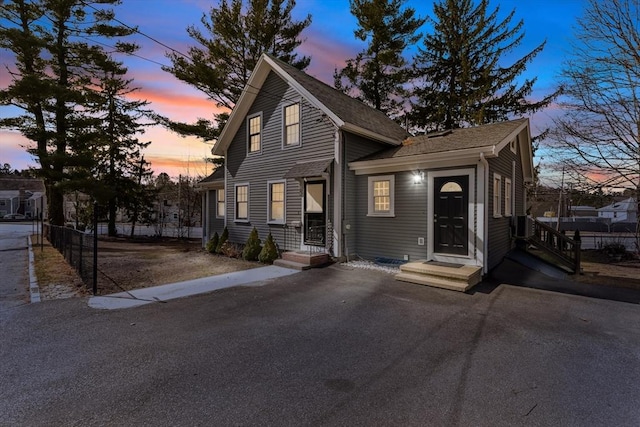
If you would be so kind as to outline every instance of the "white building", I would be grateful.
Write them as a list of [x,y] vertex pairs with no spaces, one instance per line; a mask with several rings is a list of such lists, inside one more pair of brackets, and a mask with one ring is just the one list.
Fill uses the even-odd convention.
[[611,223],[622,222],[637,222],[637,202],[635,198],[632,197],[625,200],[613,203],[607,206],[598,209],[598,218],[610,218]]

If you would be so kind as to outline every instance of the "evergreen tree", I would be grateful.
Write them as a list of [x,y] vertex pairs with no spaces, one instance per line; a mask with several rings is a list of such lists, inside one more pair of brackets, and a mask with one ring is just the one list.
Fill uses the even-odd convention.
[[424,46],[419,49],[415,59],[415,68],[419,80],[414,94],[417,100],[412,113],[413,125],[430,131],[456,128],[500,121],[534,112],[548,105],[556,95],[555,93],[535,102],[526,99],[531,93],[536,79],[525,79],[520,86],[515,80],[526,70],[527,65],[543,50],[545,41],[509,66],[504,66],[504,56],[520,45],[524,36],[522,19],[512,26],[515,9],[502,20],[498,19],[499,7],[488,13],[488,0],[441,0],[434,4],[434,33],[425,35]]
[[[94,71],[110,57],[101,46],[86,41],[97,36],[107,38],[128,36],[135,30],[122,26],[111,25],[115,14],[110,10],[96,8],[82,0],[6,0],[0,9],[2,24],[0,28],[0,47],[14,53],[16,60],[15,69],[10,71],[11,81],[8,87],[0,92],[0,105],[12,105],[24,111],[21,115],[1,120],[0,126],[19,130],[23,135],[35,143],[35,147],[30,150],[40,164],[40,174],[44,180],[47,191],[48,211],[50,223],[59,225],[64,223],[63,198],[65,190],[81,188],[89,180],[86,174],[92,165],[93,159],[87,145],[94,137],[92,124],[93,119],[87,115],[89,95],[97,81]],[[125,43],[117,43],[116,50],[122,52],[130,52],[136,47]],[[118,4],[118,0],[100,0],[100,5]]]
[[203,14],[201,21],[206,33],[193,26],[187,27],[187,33],[198,45],[189,48],[187,58],[175,52],[167,53],[173,65],[164,69],[176,77],[203,92],[219,107],[226,111],[214,116],[218,126],[208,120],[200,119],[194,124],[179,123],[164,119],[165,124],[171,129],[183,135],[196,135],[208,141],[216,138],[228,117],[229,113],[239,98],[258,60],[263,53],[269,53],[300,69],[306,68],[310,62],[310,58],[305,56],[299,57],[294,50],[302,43],[301,32],[312,23],[310,15],[301,21],[295,21],[292,17],[292,11],[295,6],[295,0],[221,0],[219,7],[212,7],[208,14]]
[[367,47],[354,58],[347,60],[346,67],[334,73],[334,84],[336,88],[350,95],[358,98],[369,105],[393,117],[401,116],[408,94],[405,86],[411,78],[408,65],[403,55],[407,47],[418,42],[421,36],[417,31],[426,20],[415,16],[415,9],[403,7],[405,0],[350,0],[350,11],[358,19],[358,27],[354,32],[357,39],[367,42]]

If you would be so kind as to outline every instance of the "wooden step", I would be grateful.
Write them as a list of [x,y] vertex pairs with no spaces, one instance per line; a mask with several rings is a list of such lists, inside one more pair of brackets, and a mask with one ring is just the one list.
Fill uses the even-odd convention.
[[412,273],[399,273],[395,275],[395,279],[398,280],[423,285],[461,292],[465,292],[475,286],[465,282],[449,280],[433,276],[429,276]]
[[307,270],[311,268],[311,265],[296,262],[283,259],[278,259],[274,260],[273,265],[285,268],[288,268],[302,271],[303,270]]
[[284,260],[293,262],[310,266],[311,267],[318,267],[324,265],[328,263],[330,259],[328,254],[322,253],[311,253],[292,251],[282,253],[282,259]]
[[394,277],[399,280],[424,285],[464,292],[470,289],[482,280],[482,267],[460,265],[462,266],[429,263],[424,260],[420,260],[404,264],[400,266],[401,272]]

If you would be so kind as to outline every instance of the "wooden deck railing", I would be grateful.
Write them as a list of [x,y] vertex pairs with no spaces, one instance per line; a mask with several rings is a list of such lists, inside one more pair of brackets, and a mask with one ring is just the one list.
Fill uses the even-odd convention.
[[555,260],[576,273],[580,273],[580,258],[581,242],[579,236],[579,232],[576,233],[573,239],[568,237],[562,232],[558,231],[547,225],[532,218],[529,218],[530,222],[530,234],[526,237],[529,242],[541,250],[552,256]]

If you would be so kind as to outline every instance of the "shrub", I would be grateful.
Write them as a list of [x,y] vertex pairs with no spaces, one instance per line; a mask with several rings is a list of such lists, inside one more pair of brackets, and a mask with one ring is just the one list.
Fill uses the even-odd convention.
[[218,244],[215,252],[218,253],[222,253],[222,248],[224,244],[228,241],[228,237],[229,233],[227,227],[225,227],[221,236],[220,236]]
[[217,232],[215,232],[211,239],[206,243],[205,248],[209,253],[216,253],[218,246],[219,240],[219,236]]
[[250,233],[242,254],[243,259],[250,261],[257,261],[259,255],[262,249],[261,245],[261,241],[258,235],[258,230],[254,227]]
[[277,247],[275,242],[270,232],[265,240],[264,245],[261,251],[258,256],[258,260],[262,263],[268,264],[272,264],[274,260],[276,260],[279,256]]
[[221,254],[230,258],[240,258],[242,254],[242,250],[239,245],[236,244],[228,241],[227,241],[225,242],[224,242],[220,250]]

